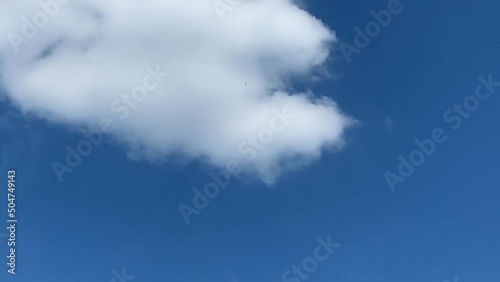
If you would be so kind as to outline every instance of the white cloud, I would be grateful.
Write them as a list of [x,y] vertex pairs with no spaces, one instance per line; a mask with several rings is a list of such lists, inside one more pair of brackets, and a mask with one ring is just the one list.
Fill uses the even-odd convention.
[[[333,101],[307,93],[292,93],[287,82],[295,77],[312,77],[315,70],[322,67],[327,59],[331,45],[336,39],[334,33],[318,20],[288,0],[244,0],[221,19],[210,0],[144,0],[140,1],[80,0],[67,1],[42,0],[40,5],[37,0],[4,0],[0,4],[0,73],[7,96],[23,111],[33,113],[43,118],[73,126],[94,126],[104,117],[114,118],[116,130],[111,134],[127,147],[131,155],[153,159],[167,159],[173,155],[191,158],[202,158],[212,165],[223,167],[229,160],[238,159],[247,164],[247,172],[257,172],[264,181],[271,182],[286,168],[297,163],[306,163],[319,157],[324,149],[342,146],[344,130],[351,124],[351,120],[341,113]],[[110,108],[112,102],[138,85],[147,74],[146,67],[158,65],[170,75],[123,120],[117,119],[118,114]],[[276,110],[280,111],[286,107],[298,117],[250,160],[237,149],[248,137],[267,127]],[[28,22],[34,22],[34,30],[30,30]],[[43,17],[44,9],[48,11],[45,22]],[[244,81],[250,81],[250,86],[243,86]]]

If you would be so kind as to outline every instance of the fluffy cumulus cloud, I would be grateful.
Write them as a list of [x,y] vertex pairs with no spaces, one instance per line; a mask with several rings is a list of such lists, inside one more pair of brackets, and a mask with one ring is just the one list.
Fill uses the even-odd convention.
[[298,77],[301,81],[314,77],[327,60],[335,35],[320,21],[289,0],[191,0],[187,1],[169,0],[2,0],[0,4],[0,69],[1,86],[10,100],[25,113],[34,114],[43,119],[73,127],[84,127],[102,130],[126,147],[130,157],[152,160],[168,160],[174,158],[199,159],[218,167],[225,167],[228,162],[236,159],[245,172],[257,174],[264,182],[271,182],[286,169],[307,163],[320,157],[323,151],[343,146],[343,133],[352,122],[331,99],[316,96],[310,92],[295,94],[289,83]]

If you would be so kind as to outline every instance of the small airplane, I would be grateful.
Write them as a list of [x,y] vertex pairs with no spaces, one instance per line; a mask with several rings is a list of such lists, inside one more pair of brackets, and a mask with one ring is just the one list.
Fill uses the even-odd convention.
[[248,82],[244,82],[244,86],[248,86],[250,84]]

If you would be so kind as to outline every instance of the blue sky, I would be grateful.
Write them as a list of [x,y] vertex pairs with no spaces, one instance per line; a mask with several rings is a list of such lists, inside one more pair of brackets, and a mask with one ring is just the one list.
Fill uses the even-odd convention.
[[[346,132],[344,149],[324,153],[320,159],[299,170],[287,171],[271,187],[252,177],[232,178],[226,188],[186,224],[178,208],[180,202],[192,205],[193,187],[201,188],[211,180],[209,173],[221,170],[200,161],[159,163],[129,160],[122,147],[108,137],[71,173],[59,182],[51,166],[51,162],[65,160],[65,146],[78,144],[84,136],[66,126],[22,115],[7,100],[1,101],[0,142],[2,152],[1,173],[12,167],[17,170],[18,239],[17,275],[10,275],[4,262],[0,273],[1,281],[111,281],[122,268],[137,281],[238,281],[283,281],[282,274],[313,254],[320,238],[330,237],[340,246],[310,274],[308,281],[379,282],[385,281],[437,282],[458,277],[458,281],[496,281],[500,274],[500,231],[496,223],[500,215],[499,134],[494,123],[500,116],[500,88],[478,106],[456,131],[443,118],[444,112],[474,93],[480,75],[500,82],[500,38],[498,34],[500,3],[493,1],[444,0],[440,1],[402,1],[403,11],[392,17],[392,22],[348,63],[339,49],[332,53],[327,65],[332,77],[307,86],[317,95],[328,96],[337,102],[341,110],[359,122]],[[307,1],[305,9],[335,31],[340,41],[353,44],[354,27],[364,27],[372,18],[369,11],[385,9],[389,1],[358,0],[354,1]],[[417,148],[413,140],[430,138],[435,128],[442,128],[448,138],[402,183],[392,192],[384,176],[385,171],[397,172],[400,154],[406,158]],[[7,218],[6,190],[0,196],[6,207],[0,209],[1,218]],[[0,237],[0,252],[4,260],[7,253],[5,239]]]

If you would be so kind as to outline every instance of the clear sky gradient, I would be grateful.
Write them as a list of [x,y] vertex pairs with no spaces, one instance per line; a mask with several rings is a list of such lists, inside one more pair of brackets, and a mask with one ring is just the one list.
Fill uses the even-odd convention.
[[[358,124],[347,132],[345,148],[324,154],[320,160],[298,171],[286,172],[272,188],[253,178],[232,178],[226,188],[186,224],[178,208],[180,202],[192,206],[193,190],[211,181],[210,172],[220,171],[199,162],[156,164],[128,159],[123,149],[107,139],[90,154],[74,172],[65,174],[63,183],[59,182],[51,167],[52,161],[63,161],[66,155],[65,147],[77,145],[84,136],[65,127],[22,116],[5,100],[0,103],[1,180],[6,183],[7,168],[17,168],[18,258],[16,276],[7,274],[5,238],[0,237],[0,281],[80,282],[119,281],[112,272],[125,270],[135,281],[210,282],[280,282],[285,272],[312,255],[319,244],[315,238],[328,238],[341,245],[309,275],[307,281],[330,282],[438,282],[445,280],[496,282],[500,276],[500,173],[500,134],[495,123],[500,117],[500,88],[480,104],[455,131],[442,115],[476,91],[479,75],[500,82],[500,2],[492,0],[473,0],[412,1],[402,0],[403,11],[392,17],[391,23],[348,63],[340,48],[334,51],[328,64],[331,78],[307,86],[317,94],[332,97],[343,111],[358,120]],[[340,41],[354,46],[355,26],[362,28],[373,18],[369,11],[387,9],[387,0],[305,1],[305,9],[333,29]],[[413,140],[431,138],[435,128],[441,128],[448,138],[402,183],[397,183],[393,193],[384,176],[385,171],[397,173],[400,155],[406,158],[417,148]],[[0,218],[7,219],[6,187],[1,183],[4,192],[0,192]]]

